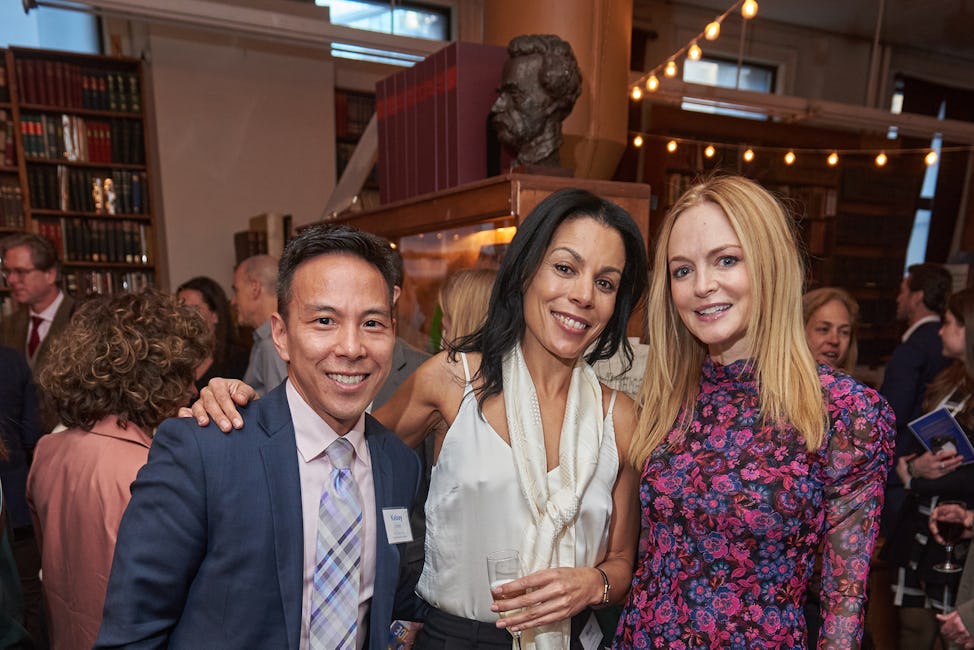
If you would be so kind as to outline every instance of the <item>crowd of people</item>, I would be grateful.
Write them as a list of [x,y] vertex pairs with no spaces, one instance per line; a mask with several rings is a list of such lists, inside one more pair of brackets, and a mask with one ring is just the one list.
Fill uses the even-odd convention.
[[[897,299],[898,316],[909,326],[878,391],[856,379],[859,305],[849,292],[834,286],[803,292],[806,276],[792,219],[769,191],[742,176],[714,176],[691,187],[669,211],[656,234],[651,266],[635,220],[618,205],[583,190],[562,190],[549,195],[521,222],[498,269],[458,269],[440,289],[441,350],[419,351],[396,336],[396,303],[404,283],[402,258],[383,238],[345,226],[311,225],[288,243],[281,260],[259,255],[235,268],[231,299],[211,278],[193,277],[168,296],[154,289],[76,303],[59,289],[57,260],[49,241],[21,234],[0,244],[4,277],[24,314],[5,323],[0,386],[4,536],[0,538],[0,588],[6,593],[0,638],[25,648],[207,647],[382,648],[408,628],[415,648],[821,648],[855,648],[863,642],[867,596],[870,563],[885,562],[897,572],[893,594],[902,648],[930,647],[936,638],[974,649],[974,569],[949,575],[933,568],[944,556],[944,521],[974,524],[974,484],[960,444],[929,449],[914,439],[909,423],[941,408],[968,433],[974,426],[974,288],[950,293],[950,276],[937,264],[910,266]],[[499,550],[517,551],[519,573],[504,583],[489,583],[485,557]],[[640,371],[629,394],[609,385],[633,368],[636,344]],[[646,323],[643,341],[626,337],[631,319]],[[238,324],[254,329],[250,353],[238,334]]]

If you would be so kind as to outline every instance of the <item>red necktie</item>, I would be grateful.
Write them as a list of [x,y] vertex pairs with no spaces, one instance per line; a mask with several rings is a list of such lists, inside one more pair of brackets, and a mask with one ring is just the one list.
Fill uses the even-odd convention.
[[27,351],[30,358],[33,358],[41,342],[39,329],[44,320],[42,317],[36,316],[31,316],[32,325],[30,335],[28,341]]

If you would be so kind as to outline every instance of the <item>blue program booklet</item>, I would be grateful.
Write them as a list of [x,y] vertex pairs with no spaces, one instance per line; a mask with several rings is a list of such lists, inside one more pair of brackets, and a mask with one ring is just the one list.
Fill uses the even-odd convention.
[[962,456],[965,465],[974,461],[974,449],[964,430],[949,411],[945,407],[941,407],[912,421],[907,425],[926,450],[931,451],[935,453],[943,449],[952,449]]

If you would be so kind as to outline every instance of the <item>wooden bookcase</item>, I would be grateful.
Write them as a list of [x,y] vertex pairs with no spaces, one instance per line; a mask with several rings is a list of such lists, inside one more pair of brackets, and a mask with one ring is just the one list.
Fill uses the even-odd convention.
[[15,136],[15,164],[0,166],[0,184],[20,189],[22,219],[0,228],[0,235],[23,229],[45,235],[55,243],[61,258],[65,291],[77,296],[142,289],[157,284],[154,220],[150,197],[143,76],[141,60],[21,48],[4,49],[0,63],[5,68],[9,102],[0,101],[0,112],[6,110]]

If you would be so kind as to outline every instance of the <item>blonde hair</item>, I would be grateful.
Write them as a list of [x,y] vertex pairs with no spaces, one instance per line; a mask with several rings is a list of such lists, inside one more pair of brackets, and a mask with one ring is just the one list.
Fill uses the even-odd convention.
[[439,292],[439,300],[444,319],[449,318],[450,326],[444,337],[444,348],[473,333],[483,325],[496,275],[495,269],[460,269],[449,276]]
[[674,425],[686,431],[690,424],[698,392],[702,365],[707,351],[682,322],[671,300],[667,254],[674,223],[688,208],[712,202],[723,211],[740,240],[751,287],[751,311],[748,317],[749,356],[754,363],[763,422],[789,422],[803,437],[809,450],[818,449],[823,442],[827,420],[826,406],[816,366],[805,339],[801,305],[804,271],[792,224],[779,203],[763,187],[743,177],[723,176],[709,179],[690,188],[666,215],[658,233],[649,299],[648,322],[649,353],[643,384],[637,400],[641,410],[630,454],[630,461],[639,468],[653,451],[664,442]]
[[832,301],[838,301],[846,308],[850,318],[850,338],[847,353],[840,369],[848,373],[852,372],[855,368],[858,356],[857,336],[859,312],[858,302],[844,289],[836,287],[821,287],[807,292],[803,297],[803,321],[806,325],[817,310]]

